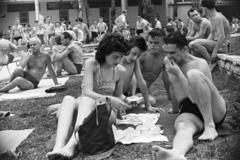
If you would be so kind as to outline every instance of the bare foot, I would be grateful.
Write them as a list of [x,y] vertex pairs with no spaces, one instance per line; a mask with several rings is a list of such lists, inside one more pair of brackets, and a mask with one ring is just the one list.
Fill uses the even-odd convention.
[[215,128],[216,127],[212,127],[206,126],[205,127],[203,134],[197,139],[200,140],[211,140],[211,141],[215,139],[216,137],[217,139],[218,134]]
[[171,149],[173,150],[168,150],[157,146],[153,146],[152,148],[156,153],[156,160],[187,160],[184,156],[179,153],[179,151],[175,150]]
[[61,156],[60,150],[54,150],[56,151],[53,150],[52,152],[48,152],[46,156],[49,160],[59,159]]
[[171,109],[167,112],[170,114],[176,114],[180,112],[178,111],[179,110],[175,111],[172,109]]

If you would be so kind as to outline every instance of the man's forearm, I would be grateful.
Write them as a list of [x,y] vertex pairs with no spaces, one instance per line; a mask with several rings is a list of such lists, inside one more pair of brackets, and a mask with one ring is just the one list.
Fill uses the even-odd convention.
[[139,87],[141,92],[143,96],[146,109],[150,106],[149,96],[148,93],[148,89],[146,83],[144,84],[139,84]]
[[180,83],[180,85],[182,89],[188,97],[188,98],[192,100],[192,98],[189,90],[188,81],[186,77],[184,76],[182,72],[179,72],[179,74],[177,76]]
[[53,67],[49,67],[48,69],[51,76],[53,80],[55,85],[59,84],[58,83],[55,73],[52,68]]

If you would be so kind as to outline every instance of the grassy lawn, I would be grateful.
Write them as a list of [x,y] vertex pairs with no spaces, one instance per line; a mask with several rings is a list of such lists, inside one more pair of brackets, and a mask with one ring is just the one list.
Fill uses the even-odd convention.
[[[58,93],[55,97],[26,100],[16,101],[8,101],[0,102],[0,110],[9,111],[17,114],[17,116],[10,118],[0,119],[0,130],[6,130],[10,129],[15,130],[35,128],[34,132],[24,141],[21,144],[17,149],[17,153],[22,153],[16,158],[10,154],[6,156],[6,159],[33,160],[39,160],[46,159],[45,154],[50,151],[45,147],[52,134],[54,134],[56,130],[56,121],[55,117],[47,113],[46,109],[50,104],[60,103],[65,95],[71,95],[74,97],[80,96],[81,90],[80,88],[82,79],[78,77],[73,77],[66,83],[68,90]],[[217,159],[226,160],[226,159],[230,160],[234,159],[233,155],[238,153],[240,146],[238,135],[234,135],[223,139],[219,138],[213,142],[195,142],[194,146],[187,155],[188,160],[213,160]],[[231,76],[226,76],[226,73],[219,71],[215,71],[213,75],[213,81],[226,101],[228,106],[228,112],[230,116],[236,111],[233,106],[233,103],[236,98],[236,94],[239,89],[239,80]],[[154,159],[151,150],[151,144],[143,144],[125,145],[117,144],[116,150],[108,160],[147,160]],[[158,79],[151,88],[151,93],[154,95],[165,94],[162,82]],[[171,144],[157,142],[153,144],[157,144],[166,148],[171,148]],[[1,88],[5,82],[1,82],[0,86]],[[0,158],[1,160],[5,158]]]

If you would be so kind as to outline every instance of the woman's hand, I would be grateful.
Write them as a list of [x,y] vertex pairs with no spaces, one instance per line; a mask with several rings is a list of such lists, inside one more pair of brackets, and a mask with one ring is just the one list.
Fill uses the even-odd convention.
[[150,106],[145,109],[152,112],[158,112],[161,113],[166,111],[161,108],[158,108]]
[[112,109],[117,113],[117,117],[121,119],[122,119],[122,115],[126,115],[126,114],[125,110],[130,109],[131,109],[131,106],[124,102],[120,99],[116,97],[111,97],[111,99]]

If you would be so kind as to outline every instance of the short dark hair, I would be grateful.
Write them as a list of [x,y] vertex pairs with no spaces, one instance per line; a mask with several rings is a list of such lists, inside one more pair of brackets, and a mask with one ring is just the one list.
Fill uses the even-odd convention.
[[147,44],[144,38],[139,36],[135,36],[133,37],[129,40],[129,44],[131,48],[136,47],[138,48],[143,52],[147,50]]
[[123,10],[122,13],[127,13],[127,10]]
[[79,23],[80,22],[83,22],[83,19],[82,18],[78,18]]
[[202,7],[206,7],[207,9],[211,9],[215,8],[215,0],[202,0]]
[[61,21],[65,21],[65,18],[61,18]]
[[166,44],[176,44],[177,48],[182,49],[186,46],[188,46],[187,40],[185,36],[178,31],[175,31],[171,33],[165,37],[164,42]]
[[175,28],[174,27],[169,25],[169,26],[166,27],[166,31],[169,33],[171,33],[175,31]]
[[68,39],[72,40],[72,35],[68,32],[63,32],[62,34],[64,37],[64,39],[70,38]]
[[0,28],[0,38],[3,38],[3,32]]
[[157,28],[152,29],[148,34],[148,37],[153,37],[151,38],[160,37],[165,37],[166,35],[165,31],[163,29]]
[[168,22],[172,21],[172,18],[168,18]]
[[105,63],[106,59],[105,59],[107,55],[109,55],[113,52],[122,52],[125,56],[130,49],[129,46],[123,36],[119,34],[113,33],[108,33],[110,34],[106,34],[100,42],[96,52],[95,59],[99,62],[97,63],[101,64]]
[[60,21],[56,21],[55,24],[59,23],[61,26],[61,22]]
[[159,17],[154,17],[158,20],[159,20]]
[[9,29],[13,26],[8,26],[8,30]]
[[55,37],[55,41],[57,45],[61,45],[61,37],[62,36],[58,35],[56,36]]
[[48,18],[52,19],[52,17],[50,16],[46,16],[45,20],[46,19]]
[[192,8],[190,9],[189,9],[187,13],[190,18],[192,18],[190,16],[190,12],[193,12],[198,10],[196,8]]

